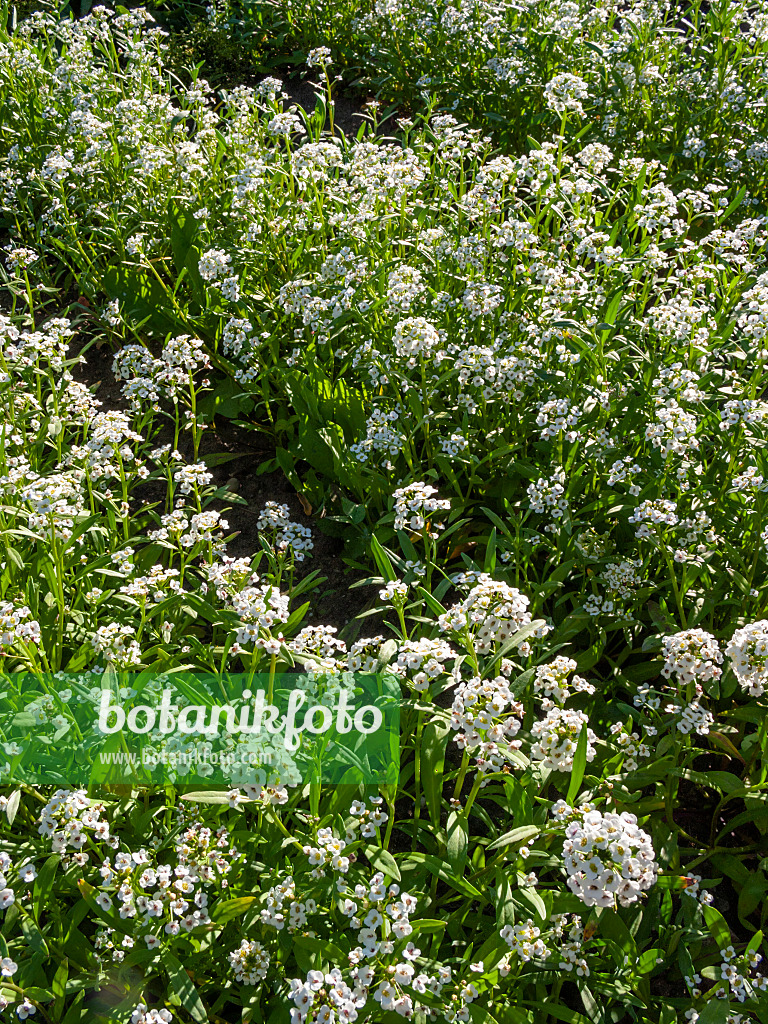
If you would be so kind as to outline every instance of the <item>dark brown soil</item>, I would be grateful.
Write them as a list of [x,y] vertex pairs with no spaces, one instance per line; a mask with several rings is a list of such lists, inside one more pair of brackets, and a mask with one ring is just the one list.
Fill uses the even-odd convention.
[[[359,94],[350,95],[334,90],[334,126],[349,138],[355,138],[365,120],[364,110],[365,100],[361,99]],[[291,102],[300,106],[308,112],[314,111],[316,101],[315,97],[320,88],[318,85],[313,85],[311,79],[303,80],[286,78],[283,83],[283,91],[289,95]]]

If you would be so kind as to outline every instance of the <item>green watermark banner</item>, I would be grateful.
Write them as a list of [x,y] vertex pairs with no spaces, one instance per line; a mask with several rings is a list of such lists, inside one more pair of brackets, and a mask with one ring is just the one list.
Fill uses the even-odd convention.
[[73,674],[0,674],[0,784],[21,783],[83,787],[91,784],[197,787],[293,786],[304,784],[396,784],[400,758],[400,685],[392,674],[343,673],[339,674],[290,673],[266,675],[141,672],[130,674],[110,670]]

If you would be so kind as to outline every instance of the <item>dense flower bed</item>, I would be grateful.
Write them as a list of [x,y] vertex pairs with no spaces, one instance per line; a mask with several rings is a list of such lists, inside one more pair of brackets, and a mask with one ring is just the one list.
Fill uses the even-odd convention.
[[[98,701],[105,684],[128,696],[155,674],[308,670],[321,700],[332,702],[351,673],[390,672],[402,690],[399,784],[376,787],[305,784],[282,762],[253,785],[233,770],[224,789],[130,787],[8,784],[0,801],[0,1001],[9,1015],[54,1023],[471,1021],[475,1024],[742,1023],[768,1020],[763,931],[767,886],[768,527],[764,366],[768,333],[765,186],[766,12],[748,3],[672,12],[658,4],[388,3],[298,6],[295,1],[257,7],[286,22],[319,85],[315,112],[289,108],[274,77],[214,95],[195,69],[183,85],[164,70],[167,40],[146,11],[94,11],[78,23],[39,11],[0,36],[0,187],[7,240],[0,325],[0,641],[6,673],[31,672],[41,684],[19,718],[0,694],[3,777],[13,777],[21,752],[14,729],[32,721],[53,750],[75,727],[74,706]],[[283,471],[308,511],[300,522],[285,503],[269,500],[255,510],[251,555],[233,554],[228,509],[239,503],[206,440],[224,418],[270,441],[260,472]],[[321,531],[336,536],[372,598],[353,630],[310,621],[318,578],[311,561]],[[356,140],[333,131],[333,74],[366,59],[383,100],[411,104],[392,138],[383,134],[375,106]],[[83,381],[97,344],[108,345],[119,394],[110,401]]]

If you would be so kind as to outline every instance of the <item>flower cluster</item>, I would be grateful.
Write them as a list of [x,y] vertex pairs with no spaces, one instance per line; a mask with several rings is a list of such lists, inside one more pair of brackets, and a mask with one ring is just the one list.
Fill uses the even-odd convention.
[[455,740],[460,748],[474,754],[478,768],[484,772],[502,771],[505,765],[513,766],[517,764],[515,752],[520,750],[522,742],[515,738],[520,730],[523,705],[512,695],[509,679],[502,675],[490,679],[474,678],[462,683],[457,687],[451,711],[451,727],[456,733]]
[[[488,574],[483,573],[464,599],[451,607],[447,612],[439,617],[438,622],[441,631],[458,633],[470,638],[476,651],[483,654],[490,652],[496,644],[502,644],[523,628],[533,623],[528,608],[531,601],[518,590],[501,581],[495,580]],[[533,630],[533,636],[542,637],[549,631],[549,625],[542,623]]]
[[725,652],[730,659],[731,666],[742,688],[752,696],[759,697],[765,692],[768,681],[768,620],[759,620],[736,630]]
[[563,855],[569,888],[588,906],[614,907],[617,899],[621,906],[627,906],[638,900],[642,892],[650,888],[656,881],[658,869],[650,837],[638,827],[636,816],[627,812],[615,813],[583,808],[572,808],[560,800],[551,810],[558,820],[566,821]]
[[268,501],[262,511],[257,522],[257,529],[271,537],[275,550],[279,553],[290,551],[297,563],[303,561],[306,555],[311,553],[314,547],[311,529],[298,523],[291,521],[288,505]]
[[270,961],[269,956],[261,943],[243,938],[239,948],[229,954],[229,961],[235,973],[236,981],[246,985],[255,985],[266,977]]
[[450,509],[450,500],[432,497],[439,492],[434,486],[422,483],[415,483],[395,490],[392,495],[395,501],[395,529],[413,532],[426,531],[429,536],[434,536],[443,526],[432,519],[435,514]]
[[571,771],[580,734],[585,728],[587,733],[586,757],[587,761],[592,761],[597,753],[593,744],[597,737],[588,726],[588,716],[583,712],[575,710],[555,707],[548,711],[545,719],[535,722],[531,728],[531,734],[536,740],[531,749],[531,759],[542,763],[543,767],[564,772]]

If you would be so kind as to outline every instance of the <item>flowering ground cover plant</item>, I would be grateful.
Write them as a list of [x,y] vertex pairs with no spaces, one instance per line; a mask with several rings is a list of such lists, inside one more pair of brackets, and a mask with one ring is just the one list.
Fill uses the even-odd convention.
[[[213,25],[238,17],[237,45],[250,46],[249,24],[275,60],[289,43],[318,87],[314,111],[290,106],[276,77],[215,92],[194,66],[182,80],[168,71],[169,40],[147,11],[97,7],[79,22],[48,9],[0,20],[0,175],[4,260],[0,325],[0,638],[5,676],[0,701],[0,1001],[6,1017],[69,1024],[469,1021],[475,1024],[742,1024],[768,1021],[765,926],[768,886],[768,522],[764,366],[768,319],[765,182],[767,12],[757,3],[680,9],[655,4],[395,3],[285,3],[211,10]],[[171,681],[193,705],[198,679],[243,680],[243,702],[259,680],[270,699],[288,675],[331,716],[360,675],[388,677],[400,697],[396,771],[383,781],[329,782],[261,743],[260,775],[234,769],[216,786],[177,757],[163,787],[141,778],[65,772],[85,712],[107,703],[126,712]],[[335,73],[351,78],[364,60],[381,102],[401,104],[392,138],[373,103],[355,138],[335,128]],[[331,536],[361,598],[358,618],[323,617],[321,544]],[[281,472],[296,495],[241,496],[242,478],[274,479]],[[157,756],[188,752],[189,742],[157,735]],[[232,751],[223,731],[211,745]]]

